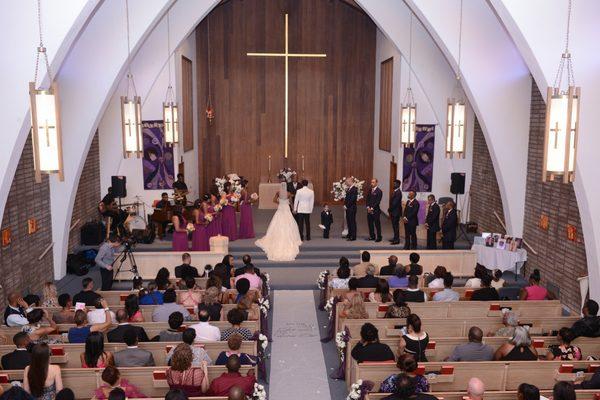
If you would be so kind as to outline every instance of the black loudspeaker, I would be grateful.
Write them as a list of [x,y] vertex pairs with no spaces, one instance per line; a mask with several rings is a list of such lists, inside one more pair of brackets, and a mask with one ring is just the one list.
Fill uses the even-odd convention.
[[465,180],[466,174],[464,173],[451,173],[451,185],[450,190],[452,194],[464,194],[465,190]]
[[83,245],[97,246],[103,242],[106,235],[106,229],[102,223],[98,222],[88,222],[83,225],[80,230],[80,244]]
[[111,179],[112,193],[115,198],[123,198],[127,196],[126,183],[126,177],[124,176],[112,176]]

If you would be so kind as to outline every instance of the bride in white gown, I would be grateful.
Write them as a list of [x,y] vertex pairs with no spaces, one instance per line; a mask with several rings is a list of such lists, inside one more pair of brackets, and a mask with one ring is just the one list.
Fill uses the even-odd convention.
[[302,243],[296,221],[290,209],[286,182],[281,182],[279,191],[276,195],[274,201],[278,203],[278,207],[269,225],[265,236],[254,243],[266,253],[269,260],[276,261],[293,261],[299,253],[299,248]]

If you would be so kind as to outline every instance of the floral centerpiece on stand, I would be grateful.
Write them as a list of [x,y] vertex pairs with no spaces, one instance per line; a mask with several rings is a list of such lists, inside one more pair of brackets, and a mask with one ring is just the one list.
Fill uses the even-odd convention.
[[[350,186],[347,185],[345,176],[338,181],[333,183],[333,188],[331,192],[334,196],[334,201],[341,201],[345,199],[347,191],[349,190]],[[354,183],[354,185],[358,190],[358,200],[360,200],[364,197],[363,190],[364,180],[360,180],[352,176],[351,177]]]
[[241,183],[241,179],[236,173],[232,173],[222,177],[216,177],[214,180],[215,185],[216,185],[220,195],[225,194],[224,188],[225,182],[230,182],[232,185],[233,193],[239,196],[242,190]]
[[277,176],[280,177],[282,177],[289,183],[294,175],[298,175],[296,174],[298,173],[290,168],[282,168],[284,169],[280,169]]

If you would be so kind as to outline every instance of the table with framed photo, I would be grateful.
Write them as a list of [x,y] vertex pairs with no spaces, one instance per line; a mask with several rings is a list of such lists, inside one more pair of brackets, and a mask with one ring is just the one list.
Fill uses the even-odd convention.
[[511,249],[504,246],[487,246],[484,244],[477,244],[477,243],[472,246],[471,250],[475,251],[477,255],[477,262],[489,269],[498,269],[502,271],[514,271],[516,274],[520,273],[520,269],[527,259],[527,252],[524,248]]

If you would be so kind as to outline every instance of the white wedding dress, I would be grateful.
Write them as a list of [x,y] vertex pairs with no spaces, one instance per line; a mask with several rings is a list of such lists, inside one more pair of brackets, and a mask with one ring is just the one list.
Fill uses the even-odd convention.
[[275,261],[294,261],[299,252],[299,248],[302,243],[296,221],[290,209],[286,183],[281,183],[279,194],[279,205],[269,225],[265,236],[254,243],[263,250],[267,255],[268,260]]

